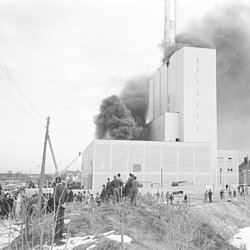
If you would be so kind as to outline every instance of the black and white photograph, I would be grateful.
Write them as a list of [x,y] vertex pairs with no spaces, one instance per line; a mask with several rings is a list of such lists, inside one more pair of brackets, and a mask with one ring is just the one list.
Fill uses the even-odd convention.
[[171,250],[188,249],[250,250],[250,40],[250,2],[245,0],[34,0],[0,0],[0,229],[0,250]]

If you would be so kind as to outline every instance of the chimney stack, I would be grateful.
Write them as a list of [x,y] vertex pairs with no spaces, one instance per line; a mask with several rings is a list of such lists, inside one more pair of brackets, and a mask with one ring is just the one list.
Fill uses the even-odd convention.
[[164,27],[164,45],[165,49],[167,47],[175,44],[176,30],[176,0],[165,0],[165,8]]

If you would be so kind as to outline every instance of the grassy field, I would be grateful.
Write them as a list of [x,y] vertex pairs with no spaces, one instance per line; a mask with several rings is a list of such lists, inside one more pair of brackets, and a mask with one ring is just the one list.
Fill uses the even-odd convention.
[[[71,203],[67,205],[65,219],[70,222],[65,225],[66,238],[64,242],[73,237],[85,237],[85,239],[89,239],[89,243],[84,242],[84,244],[69,248],[61,248],[64,249],[76,249],[74,250],[87,249],[91,246],[95,249],[148,249],[152,250],[173,249],[236,249],[228,243],[230,238],[241,228],[250,225],[250,203],[249,199],[236,199],[229,201],[216,201],[210,204],[196,201],[191,202],[187,205],[182,203],[181,199],[174,206],[170,206],[156,202],[154,197],[140,195],[137,206],[131,206],[128,200],[124,200],[117,204],[104,204],[100,206],[91,206],[80,203]],[[30,221],[29,232],[24,229],[22,234],[15,240],[11,244],[7,249],[39,249],[39,245],[44,245],[43,249],[48,249],[45,245],[50,246],[52,243],[53,228],[54,224],[52,215],[46,215],[41,222],[35,218]],[[108,239],[103,234],[112,230],[121,237],[121,243],[125,236],[129,236],[132,240],[131,244],[119,243]]]

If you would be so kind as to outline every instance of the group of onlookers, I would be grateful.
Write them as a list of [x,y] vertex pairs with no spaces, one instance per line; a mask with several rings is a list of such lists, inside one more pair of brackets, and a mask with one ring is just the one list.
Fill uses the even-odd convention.
[[[174,203],[174,192],[171,192],[171,194],[168,190],[165,195],[163,191],[162,190],[161,195],[158,191],[155,195],[154,193],[155,200],[156,198],[157,203],[161,203],[164,204],[162,203],[169,205],[173,205]],[[186,205],[187,203],[187,194],[180,193],[183,195],[183,201]],[[179,202],[179,201],[180,200],[176,201]]]
[[98,204],[100,203],[111,202],[116,203],[121,201],[123,197],[127,197],[131,199],[130,200],[131,205],[136,205],[137,198],[139,191],[139,187],[142,187],[142,184],[138,181],[136,176],[133,175],[135,174],[130,173],[128,178],[125,182],[123,180],[120,173],[117,173],[119,174],[113,176],[113,180],[107,179],[107,183],[102,185],[102,189],[99,195],[99,193],[98,192],[95,199]]
[[[219,192],[220,198],[222,201],[225,197],[225,194],[228,194],[228,199],[235,198],[237,198],[237,193],[236,189],[231,189],[229,185],[227,183],[225,186],[225,189],[222,188]],[[207,189],[204,194],[204,202],[207,202],[212,203],[212,192],[210,188],[208,192]],[[240,196],[244,196],[245,194],[245,190],[243,186],[238,186],[237,188],[239,197]]]

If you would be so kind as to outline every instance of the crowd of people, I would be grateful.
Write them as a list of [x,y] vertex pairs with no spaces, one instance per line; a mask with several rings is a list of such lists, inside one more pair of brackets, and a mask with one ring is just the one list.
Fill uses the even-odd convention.
[[[124,200],[129,201],[130,204],[136,206],[139,189],[142,185],[134,174],[130,173],[127,180],[123,180],[120,173],[113,176],[112,180],[107,178],[107,183],[102,185],[102,189],[95,196],[86,190],[78,191],[78,193],[74,193],[72,189],[64,182],[62,182],[61,178],[57,177],[53,186],[53,193],[43,194],[42,198],[40,203],[38,201],[38,194],[34,194],[31,198],[25,196],[24,190],[20,190],[11,194],[9,193],[4,193],[2,188],[0,185],[0,218],[3,219],[9,219],[7,218],[15,219],[18,213],[25,213],[27,218],[28,218],[26,227],[28,228],[29,218],[31,218],[35,211],[39,213],[54,213],[55,229],[55,239],[63,237],[62,236],[64,225],[64,218],[66,203],[71,202],[80,202],[85,205],[96,206],[107,203],[114,204],[118,203]],[[239,186],[237,189],[232,189],[226,184],[225,189],[221,189],[219,193],[220,198],[222,201],[227,193],[229,198],[229,199],[245,195],[244,188]],[[174,192],[165,192],[161,191],[154,194],[156,202],[169,205],[173,205],[175,200]],[[205,191],[204,196],[204,202],[212,203],[212,198],[213,194],[211,189]],[[188,199],[186,194],[182,192],[183,202],[187,204]],[[41,207],[37,208],[39,203]]]
[[84,202],[82,203],[88,204],[92,204],[94,203],[98,205],[102,203],[112,202],[113,203],[117,203],[119,202],[125,197],[129,198],[130,200],[131,205],[136,205],[137,197],[139,192],[139,188],[143,185],[138,181],[137,177],[130,173],[128,178],[125,182],[122,178],[120,173],[116,174],[118,175],[114,175],[112,180],[111,181],[108,177],[106,184],[103,184],[100,192],[96,193],[95,197],[88,191],[78,192],[78,194],[73,194],[72,190],[69,191],[69,201]]
[[[219,196],[221,200],[225,199],[227,197],[228,201],[229,200],[232,198],[237,198],[237,196],[241,196],[241,197],[245,195],[245,188],[242,186],[238,186],[237,189],[231,189],[229,185],[227,183],[225,186],[225,189],[222,188],[219,192]],[[207,203],[207,202],[212,203],[212,196],[213,194],[210,188],[208,192],[207,189],[204,194],[204,202]],[[238,194],[237,192],[238,189]]]

